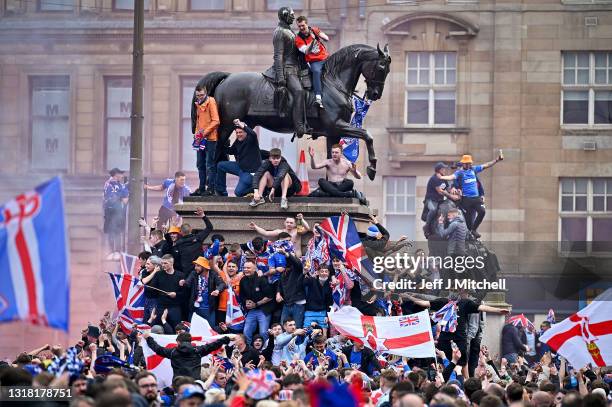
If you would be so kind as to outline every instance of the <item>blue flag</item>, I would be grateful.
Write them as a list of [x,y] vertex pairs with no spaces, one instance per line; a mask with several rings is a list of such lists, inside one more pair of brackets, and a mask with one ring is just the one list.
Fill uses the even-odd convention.
[[68,332],[70,308],[69,293],[70,288],[68,250],[65,222],[62,183],[58,176],[28,192],[19,195],[0,207],[0,323],[21,320],[32,324],[53,327]]
[[[353,127],[362,128],[363,121],[368,111],[371,104],[371,101],[367,99],[362,99],[354,95],[353,96],[353,101],[355,108],[355,112],[350,123]],[[352,163],[356,162],[359,156],[359,139],[350,137],[341,137],[340,144],[342,147],[344,157]]]

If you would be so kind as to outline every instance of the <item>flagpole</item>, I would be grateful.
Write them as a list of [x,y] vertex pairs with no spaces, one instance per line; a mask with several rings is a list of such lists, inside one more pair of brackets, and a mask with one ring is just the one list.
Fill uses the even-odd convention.
[[169,292],[167,292],[163,290],[159,289],[155,287],[143,284],[143,286],[148,288],[151,289],[158,291],[167,295],[169,295]]
[[132,99],[131,126],[130,139],[129,198],[127,223],[128,229],[128,253],[138,253],[141,247],[140,236],[140,227],[138,221],[141,216],[143,188],[142,172],[143,120],[143,57],[144,27],[144,0],[134,1],[133,47],[132,70]]

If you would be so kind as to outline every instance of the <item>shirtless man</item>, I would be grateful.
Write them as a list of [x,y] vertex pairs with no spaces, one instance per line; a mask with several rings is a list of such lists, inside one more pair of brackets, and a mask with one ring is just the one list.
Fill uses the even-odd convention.
[[361,174],[357,169],[355,163],[352,163],[343,156],[342,152],[342,148],[338,143],[331,146],[331,152],[332,158],[318,163],[315,162],[314,156],[315,152],[313,147],[309,147],[310,165],[312,169],[317,169],[326,168],[326,178],[319,178],[318,184],[321,191],[332,197],[358,198],[362,204],[367,205],[365,198],[362,193],[354,190],[354,185],[353,181],[347,178],[349,172],[357,179],[361,179]]
[[[303,217],[302,213],[298,213],[295,218],[291,217],[286,217],[284,224],[285,228],[283,229],[266,230],[257,225],[253,221],[248,224],[250,229],[254,230],[259,234],[267,238],[276,239],[281,232],[285,232],[289,234],[294,247],[296,256],[301,257],[301,235],[309,231],[310,227]],[[301,221],[304,227],[303,230],[298,231],[296,220],[296,218]]]

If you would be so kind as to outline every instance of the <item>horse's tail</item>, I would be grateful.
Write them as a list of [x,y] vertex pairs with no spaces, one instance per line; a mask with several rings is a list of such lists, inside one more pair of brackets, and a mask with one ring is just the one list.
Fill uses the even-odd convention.
[[227,72],[222,72],[216,71],[218,72],[212,72],[208,74],[201,78],[197,85],[206,87],[207,94],[214,97],[216,88],[220,83],[231,74]]
[[[200,79],[195,87],[206,87],[207,94],[214,97],[214,93],[217,86],[231,73],[225,72],[211,72]],[[197,113],[195,105],[195,88],[194,93],[192,98],[191,107],[191,115],[192,133],[195,134],[196,128],[197,117]]]

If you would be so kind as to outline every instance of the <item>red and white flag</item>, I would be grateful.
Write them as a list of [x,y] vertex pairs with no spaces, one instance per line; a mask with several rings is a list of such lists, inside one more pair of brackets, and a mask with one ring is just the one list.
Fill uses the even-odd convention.
[[612,287],[599,296],[583,309],[564,320],[554,325],[540,337],[540,341],[545,343],[569,361],[575,369],[581,368],[590,363],[600,367],[612,365]]
[[[147,345],[146,340],[142,339],[140,343],[142,347],[146,363],[147,369],[155,374],[157,378],[159,388],[163,388],[172,385],[173,371],[170,360],[158,355]],[[204,319],[194,313],[191,322],[191,327],[192,343],[195,345],[202,345],[214,341],[223,337],[212,330],[208,322]],[[150,334],[157,344],[166,348],[172,349],[178,346],[176,341],[177,335],[170,335]],[[204,361],[211,356],[207,356],[201,359]]]
[[428,313],[424,311],[414,314],[401,316],[375,317],[363,315],[359,310],[350,306],[345,306],[337,311],[328,313],[329,320],[340,333],[356,342],[361,343],[375,351],[385,352],[391,354],[416,358],[422,358],[435,357],[435,350],[430,319]]

